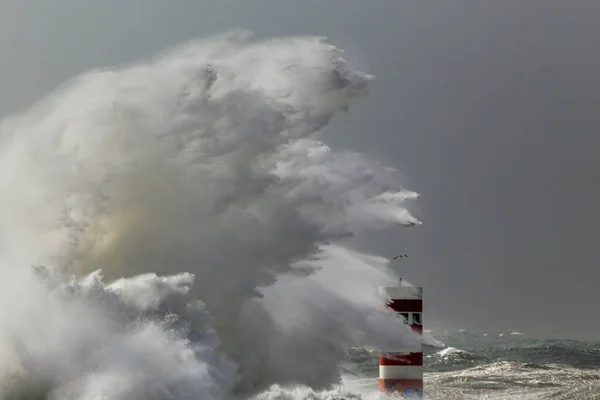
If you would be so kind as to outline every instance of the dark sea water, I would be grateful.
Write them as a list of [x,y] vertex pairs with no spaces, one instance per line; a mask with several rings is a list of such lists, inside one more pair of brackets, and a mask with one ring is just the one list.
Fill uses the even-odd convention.
[[[478,399],[556,399],[575,400],[600,399],[600,343],[584,342],[569,340],[554,340],[530,338],[519,334],[490,335],[462,333],[436,337],[446,345],[442,347],[425,346],[425,398],[433,400]],[[355,355],[355,361],[363,377],[376,379],[378,372],[378,360],[376,354],[358,350]]]

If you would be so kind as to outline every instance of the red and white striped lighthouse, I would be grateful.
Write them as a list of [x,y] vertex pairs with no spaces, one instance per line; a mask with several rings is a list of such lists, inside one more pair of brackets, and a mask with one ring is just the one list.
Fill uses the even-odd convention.
[[[393,352],[380,354],[379,363],[379,391],[390,392],[401,394],[407,398],[422,398],[423,388],[423,358],[422,347],[420,343],[418,348],[411,348],[397,349]],[[401,278],[399,286],[380,288],[381,295],[387,299],[387,306],[406,319],[412,330],[421,335],[423,327],[422,322],[422,288],[403,283]]]

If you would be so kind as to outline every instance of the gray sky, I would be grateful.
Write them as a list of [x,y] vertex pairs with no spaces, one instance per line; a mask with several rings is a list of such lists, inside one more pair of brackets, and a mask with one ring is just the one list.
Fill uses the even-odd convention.
[[596,1],[451,0],[447,1],[356,0],[248,1],[78,0],[5,0],[0,3],[0,115],[17,112],[65,80],[90,68],[124,63],[145,57],[186,40],[239,27],[253,30],[259,35],[323,34],[348,51],[349,59],[379,78],[375,90],[332,127],[335,145],[356,149],[402,170],[408,186],[422,194],[416,213],[426,223],[417,229],[372,234],[361,240],[362,248],[388,255],[404,251],[411,257],[398,265],[408,279],[425,287],[427,318],[438,327],[500,330],[512,328],[538,335],[598,339],[600,324],[594,308],[600,301],[596,252],[600,172],[600,111],[600,57],[597,44],[600,37],[600,3]]

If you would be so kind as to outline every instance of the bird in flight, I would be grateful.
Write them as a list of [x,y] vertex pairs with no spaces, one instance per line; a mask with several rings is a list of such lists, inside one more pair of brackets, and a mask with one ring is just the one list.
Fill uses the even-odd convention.
[[407,254],[400,254],[392,258],[395,259],[393,260],[400,258],[406,258],[408,257]]

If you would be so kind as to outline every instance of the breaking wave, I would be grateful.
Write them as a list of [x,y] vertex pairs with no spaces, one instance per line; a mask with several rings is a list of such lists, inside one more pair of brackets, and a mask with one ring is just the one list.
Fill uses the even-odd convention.
[[347,67],[342,52],[319,37],[297,37],[255,41],[245,32],[235,32],[185,44],[155,59],[122,68],[91,71],[71,81],[23,113],[3,120],[0,130],[0,396],[5,399],[136,399],[315,398],[338,398],[342,367],[353,345],[389,349],[418,341],[403,321],[381,307],[376,288],[396,281],[385,259],[340,247],[343,239],[367,230],[419,223],[404,206],[418,195],[401,187],[394,170],[366,160],[359,154],[331,149],[316,138],[335,114],[347,110],[352,101],[367,94],[374,77]]

